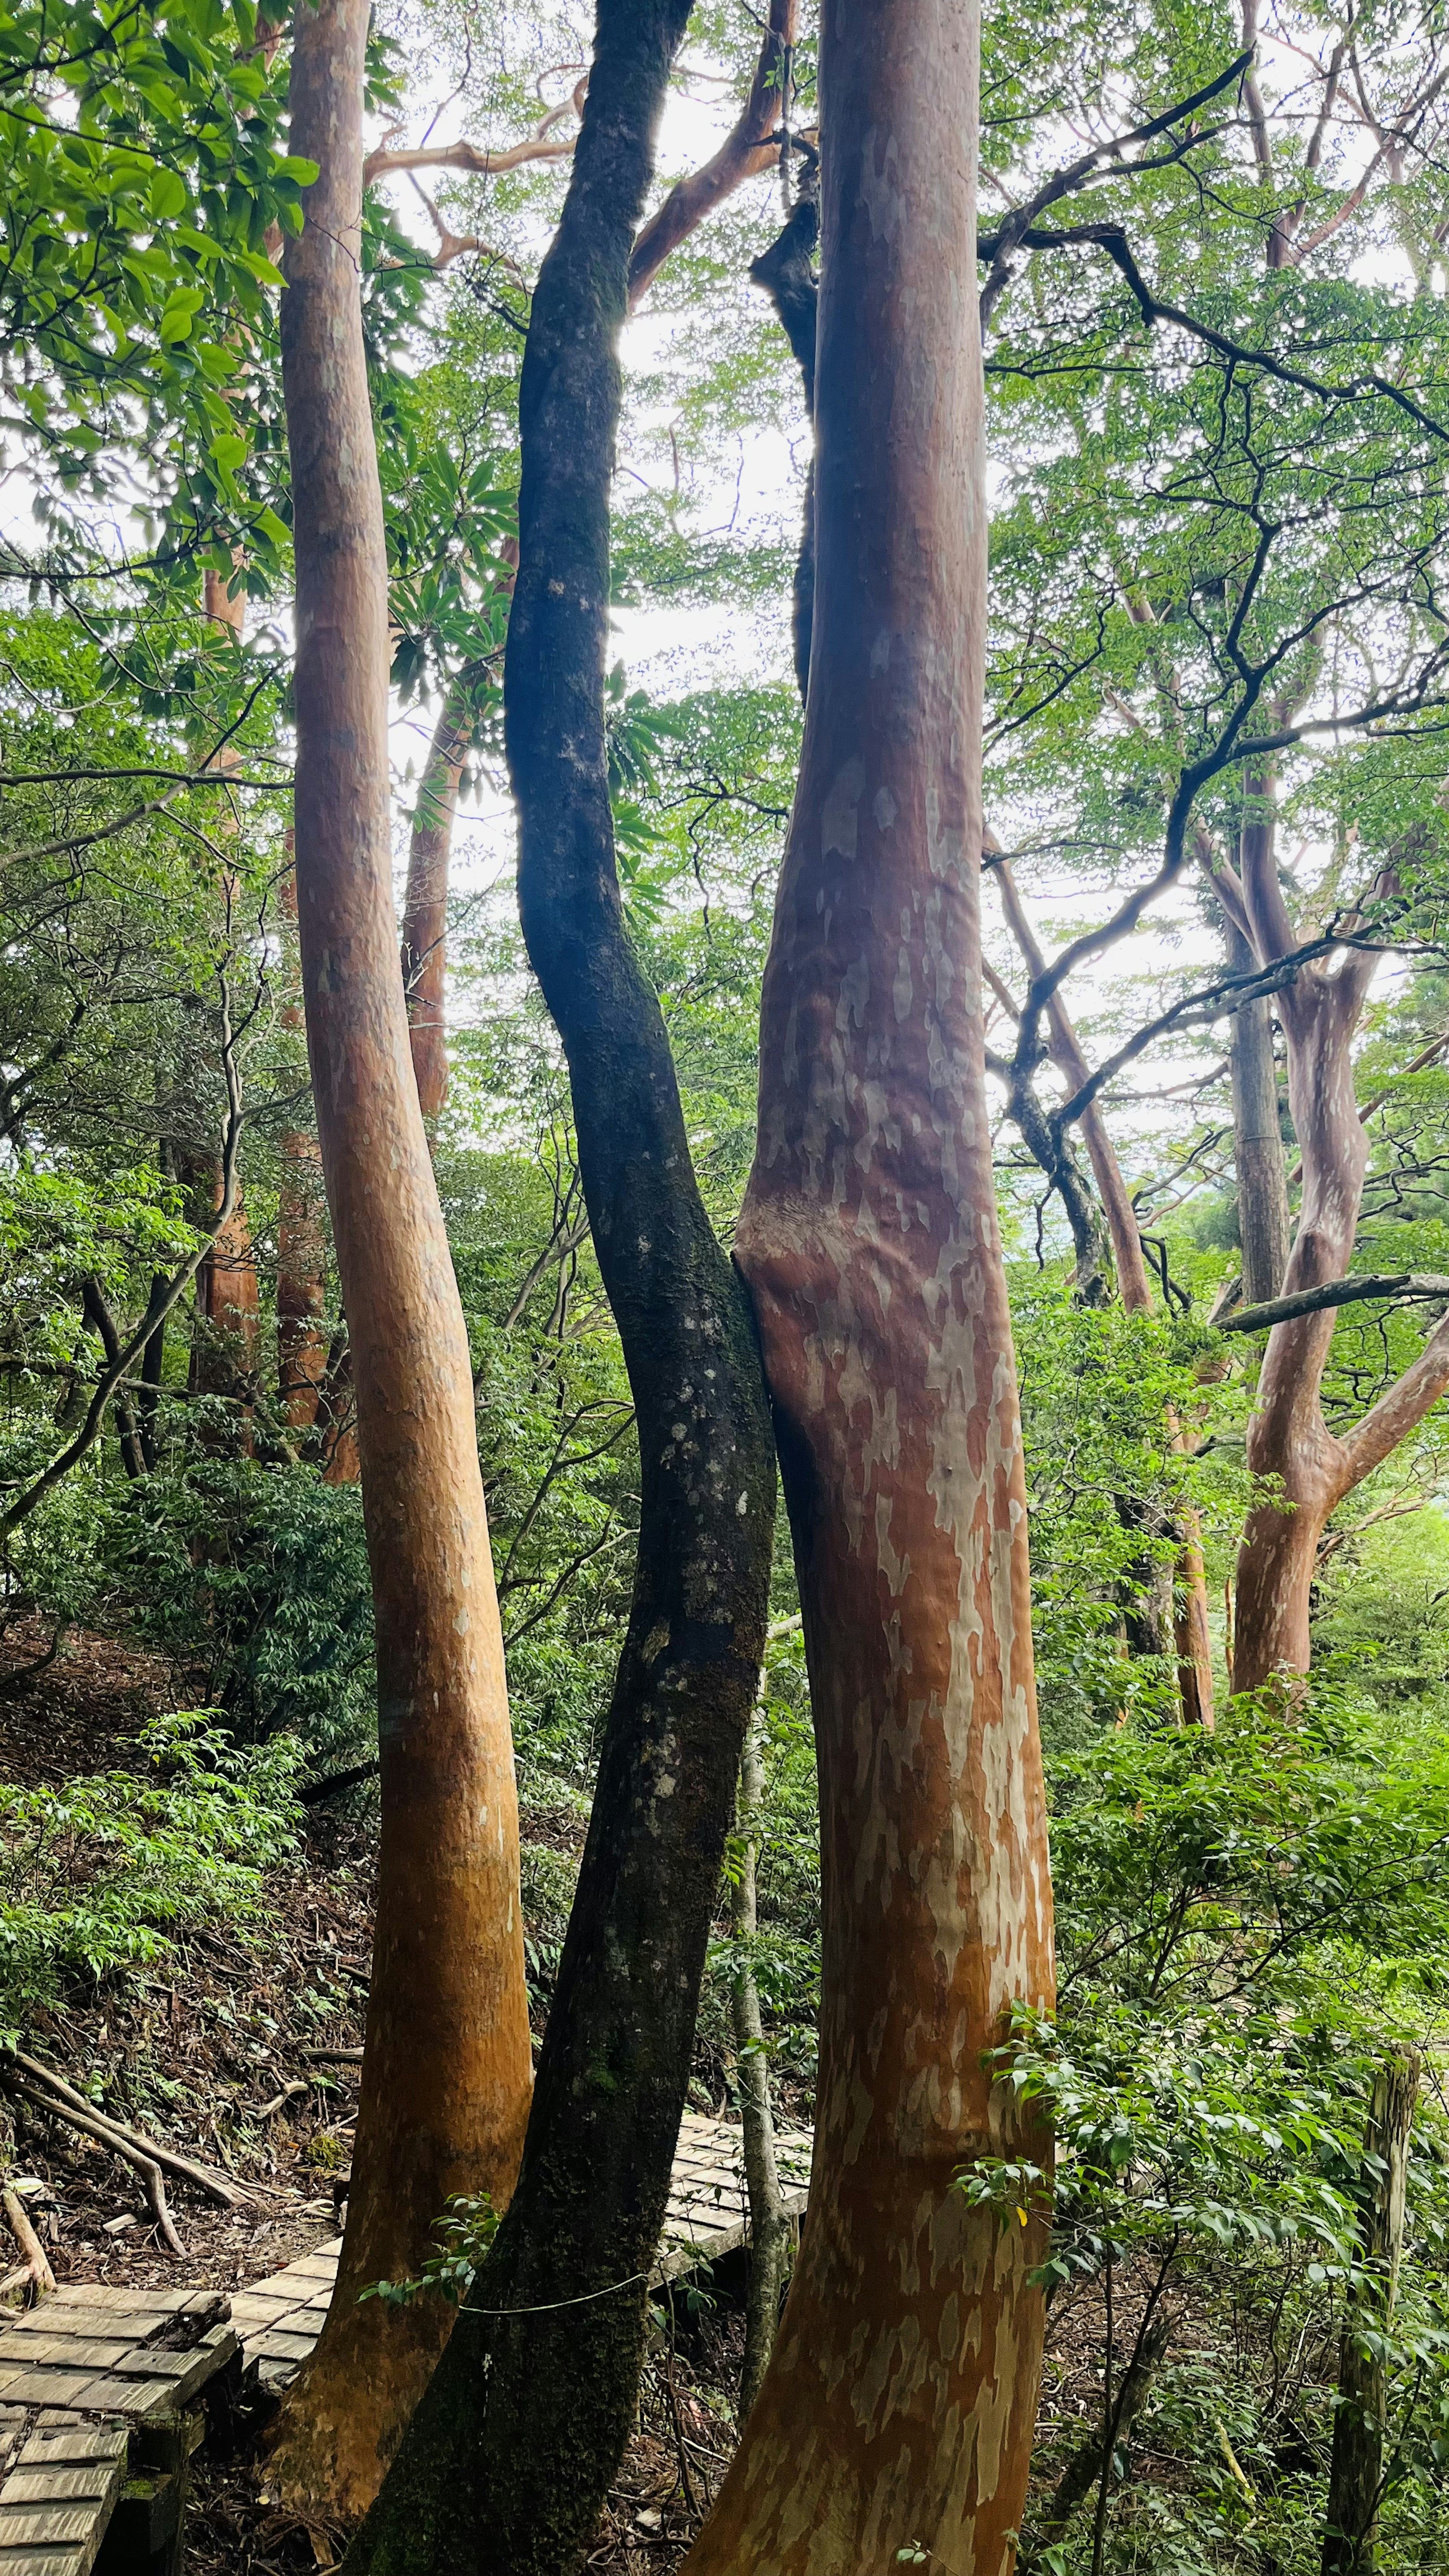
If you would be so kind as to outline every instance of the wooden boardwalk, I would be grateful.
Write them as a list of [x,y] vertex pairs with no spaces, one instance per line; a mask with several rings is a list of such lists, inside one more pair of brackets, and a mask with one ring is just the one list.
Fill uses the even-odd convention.
[[[685,2112],[674,2164],[667,2217],[654,2278],[656,2285],[682,2277],[748,2242],[748,2212],[740,2128],[735,2124]],[[276,2390],[286,2386],[316,2344],[330,2303],[342,2239],[335,2237],[277,2274],[232,2295],[231,2314],[249,2368],[255,2366],[264,2385]],[[806,2206],[812,2141],[806,2132],[778,2132],[776,2149],[787,2210],[797,2219]]]
[[241,2341],[229,2318],[227,2297],[215,2291],[128,2290],[73,2283],[0,2328],[0,2576],[89,2576],[104,2546],[107,2569],[167,2571],[179,2549],[186,2465],[201,2429],[186,2412],[210,2382],[241,2358]]
[[[0,2576],[169,2576],[178,2576],[187,2464],[204,2428],[197,2404],[218,2374],[252,2375],[273,2391],[286,2385],[315,2346],[332,2296],[341,2241],[336,2237],[269,2278],[236,2293],[66,2285],[29,2312],[0,2323]],[[741,2132],[736,2125],[687,2113],[682,2124],[654,2282],[678,2279],[748,2242],[748,2219]],[[812,2141],[801,2132],[781,2132],[776,2146],[787,2209],[796,2217],[805,2209]]]

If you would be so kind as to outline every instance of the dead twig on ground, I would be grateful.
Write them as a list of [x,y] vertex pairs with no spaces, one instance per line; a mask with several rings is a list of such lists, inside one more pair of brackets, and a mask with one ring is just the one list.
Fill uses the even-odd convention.
[[0,2283],[0,2291],[8,2292],[24,2283],[34,2288],[37,2299],[55,2291],[56,2282],[46,2254],[18,2195],[13,2188],[5,2186],[2,2194],[4,2214],[26,2259],[25,2263]]

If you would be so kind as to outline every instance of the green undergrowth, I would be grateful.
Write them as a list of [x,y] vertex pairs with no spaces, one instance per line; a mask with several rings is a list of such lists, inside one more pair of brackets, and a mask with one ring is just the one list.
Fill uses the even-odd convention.
[[218,1917],[243,1925],[262,1911],[266,1874],[296,1851],[301,1824],[294,1788],[304,1755],[292,1738],[275,1738],[261,1748],[237,1749],[212,1712],[201,1709],[155,1717],[141,1733],[145,1769],[103,1771],[52,1787],[0,1783],[0,2041],[13,2046],[35,2012],[74,1992],[149,1966],[167,1954],[172,1935],[187,1925]]

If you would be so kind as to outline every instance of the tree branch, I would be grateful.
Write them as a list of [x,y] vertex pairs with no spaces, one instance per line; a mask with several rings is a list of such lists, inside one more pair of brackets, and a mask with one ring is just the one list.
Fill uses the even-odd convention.
[[1372,1274],[1325,1282],[1250,1307],[1239,1307],[1218,1322],[1217,1330],[1238,1333],[1261,1331],[1310,1315],[1362,1301],[1384,1299],[1407,1302],[1423,1299],[1449,1299],[1449,1277],[1436,1274],[1406,1272],[1395,1274]]
[[675,185],[636,238],[628,271],[628,306],[635,310],[661,267],[677,246],[746,179],[775,165],[784,147],[777,136],[797,33],[798,0],[770,0],[769,15],[748,98],[734,127],[711,159]]

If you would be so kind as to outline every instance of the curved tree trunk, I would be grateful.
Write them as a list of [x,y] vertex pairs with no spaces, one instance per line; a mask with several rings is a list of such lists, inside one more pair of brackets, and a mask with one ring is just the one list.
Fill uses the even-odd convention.
[[882,2569],[916,2548],[953,2570],[1006,2576],[1022,2511],[1040,2365],[1042,2300],[1028,2284],[1044,2221],[1005,2231],[952,2187],[979,2154],[1046,2154],[982,2064],[1016,1999],[1045,2007],[1052,1997],[1051,1906],[1031,1656],[1022,1447],[995,1207],[979,996],[980,741],[986,537],[980,359],[973,251],[978,20],[972,0],[826,0],[821,37],[822,197],[815,612],[803,762],[764,989],[759,1144],[736,1244],[760,1317],[796,1548],[821,1776],[823,1899],[821,2054],[813,2182],[802,2250],[768,2373],[714,2512],[688,2562],[692,2576]]
[[374,1951],[351,2199],[336,2292],[318,2350],[284,2401],[272,2474],[288,2497],[336,2513],[364,2508],[443,2344],[451,2314],[421,2300],[401,2312],[357,2295],[378,2278],[416,2273],[449,2195],[485,2191],[504,2201],[514,2179],[529,2099],[530,2055],[519,1899],[516,1801],[499,1622],[479,1470],[468,1347],[411,1064],[391,892],[385,550],[362,336],[358,263],[367,0],[323,0],[297,13],[291,79],[292,149],[320,164],[300,238],[288,245],[281,323],[297,564],[297,889],[307,1031],[340,1285],[348,1316],[377,1637],[382,1819]]
[[663,1016],[626,937],[615,869],[604,728],[611,484],[628,261],[671,60],[688,15],[688,0],[604,0],[565,212],[535,289],[521,391],[520,559],[505,662],[507,745],[520,818],[519,898],[527,947],[568,1055],[580,1169],[597,1257],[618,1324],[637,1410],[642,1510],[634,1598],[607,1726],[588,1838],[541,2055],[521,2174],[502,2229],[349,2565],[349,2576],[561,2576],[580,2562],[634,2418],[648,2291],[684,2102],[698,1995],[741,1750],[763,1652],[775,1501],[774,1441],[748,1298],[713,1234],[695,1182]]

